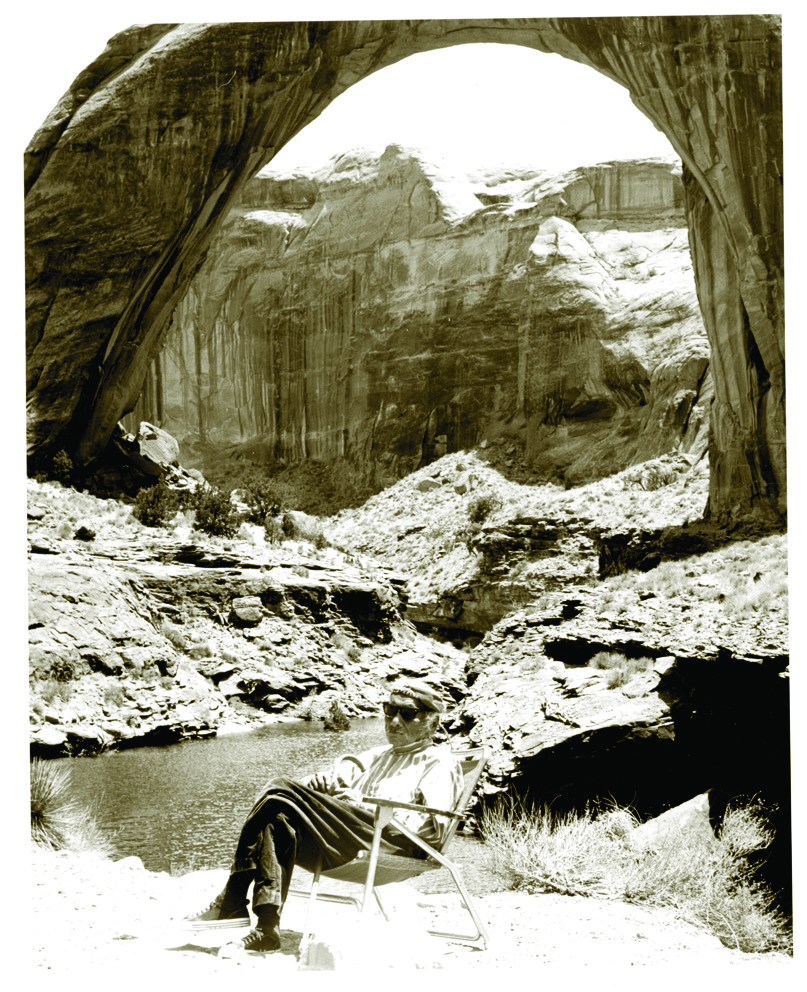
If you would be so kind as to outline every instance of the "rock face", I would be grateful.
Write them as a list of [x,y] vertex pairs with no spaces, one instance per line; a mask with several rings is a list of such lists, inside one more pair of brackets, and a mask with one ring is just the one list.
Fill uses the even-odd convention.
[[49,757],[212,736],[224,725],[260,723],[278,715],[299,719],[320,719],[335,700],[349,716],[376,715],[388,682],[401,675],[427,677],[457,700],[464,686],[463,653],[449,646],[430,643],[401,618],[407,594],[395,574],[377,579],[354,567],[309,562],[289,549],[261,553],[242,544],[234,554],[185,545],[165,535],[132,541],[101,538],[85,543],[73,529],[46,541],[38,535],[58,509],[60,489],[42,489],[29,517],[29,629],[30,735],[32,755]]
[[679,162],[616,162],[559,175],[498,176],[481,183],[442,173],[415,151],[391,145],[378,160],[360,152],[344,154],[316,176],[259,174],[228,216],[188,294],[177,309],[167,343],[150,370],[133,419],[157,420],[182,442],[182,462],[204,468],[238,445],[293,464],[310,457],[330,463],[344,457],[370,481],[385,484],[447,452],[470,448],[519,424],[526,465],[541,477],[575,485],[677,447],[700,455],[706,448],[712,383],[708,371],[708,344],[698,310],[687,245]]
[[172,317],[229,207],[236,203],[248,179],[336,96],[370,73],[414,53],[466,42],[512,43],[553,52],[591,66],[628,88],[635,104],[666,134],[683,162],[687,212],[700,300],[713,354],[715,401],[711,425],[711,514],[736,519],[750,515],[778,520],[786,507],[784,383],[781,24],[773,15],[679,17],[258,23],[137,26],[114,37],[101,57],[81,73],[31,142],[26,159],[29,453],[33,458],[65,450],[81,464],[91,463],[104,449],[119,418],[134,405]]
[[[764,807],[777,836],[765,856],[764,876],[779,895],[783,909],[790,913],[790,804],[787,627],[761,635],[753,621],[741,630],[711,620],[712,629],[695,637],[679,613],[674,620],[649,599],[626,611],[592,610],[587,594],[581,590],[573,600],[559,598],[551,607],[513,613],[491,630],[468,657],[469,692],[455,718],[453,729],[492,749],[485,790],[490,794],[505,789],[557,813],[615,803],[631,807],[644,820],[709,789],[709,814],[716,825],[729,805],[755,800]],[[602,653],[611,657],[612,668],[589,667]]]

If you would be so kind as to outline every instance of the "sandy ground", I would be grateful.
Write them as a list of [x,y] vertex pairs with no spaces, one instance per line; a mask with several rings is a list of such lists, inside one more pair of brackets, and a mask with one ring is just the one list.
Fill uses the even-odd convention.
[[201,871],[178,877],[146,871],[137,857],[114,862],[92,854],[43,851],[33,847],[31,858],[32,925],[22,928],[29,952],[29,974],[24,985],[33,988],[83,988],[94,982],[99,989],[192,988],[221,988],[250,978],[269,984],[286,976],[293,982],[315,980],[314,970],[346,979],[380,973],[386,982],[410,974],[411,980],[443,983],[449,970],[466,979],[504,970],[534,971],[534,976],[562,973],[567,986],[576,973],[586,985],[595,976],[631,974],[638,968],[655,986],[675,974],[693,971],[703,978],[724,972],[734,986],[746,978],[756,983],[770,972],[779,987],[789,987],[798,972],[794,959],[770,955],[749,955],[724,947],[717,939],[658,910],[582,898],[498,892],[474,899],[491,938],[488,950],[480,950],[428,936],[429,927],[462,928],[469,921],[454,894],[423,894],[404,884],[386,887],[392,922],[375,913],[361,919],[352,907],[318,902],[307,969],[300,959],[301,936],[305,926],[306,899],[290,897],[283,918],[283,951],[268,955],[240,952],[230,957],[219,956],[220,945],[238,935],[231,930],[196,934],[181,923],[183,915],[201,907],[218,891],[227,875],[223,870]]

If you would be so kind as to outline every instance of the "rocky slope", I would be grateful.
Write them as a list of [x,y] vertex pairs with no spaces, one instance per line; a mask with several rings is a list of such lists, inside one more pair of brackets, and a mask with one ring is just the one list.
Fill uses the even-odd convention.
[[400,576],[380,568],[370,571],[339,551],[290,542],[274,549],[264,545],[261,528],[246,526],[232,542],[208,538],[200,545],[180,518],[172,531],[146,529],[131,517],[129,508],[57,486],[29,482],[29,653],[31,753],[49,757],[213,735],[220,729],[282,718],[322,718],[335,700],[349,717],[377,713],[389,678],[428,673],[459,699],[465,654],[421,636],[402,618],[406,595]]
[[615,162],[560,174],[493,175],[481,183],[445,173],[416,150],[391,146],[377,159],[359,150],[338,157],[314,176],[262,173],[247,185],[240,202],[229,214],[188,294],[177,309],[166,344],[148,375],[131,422],[157,422],[180,440],[183,463],[207,470],[238,449],[292,465],[308,458],[332,463],[343,458],[370,482],[387,484],[438,456],[510,433],[518,438],[523,463],[533,476],[577,485],[679,447],[697,455],[705,450],[712,390],[706,334],[701,323],[688,250],[679,162],[669,161]]
[[[648,817],[709,788],[715,823],[729,800],[757,795],[768,805],[778,837],[767,858],[771,884],[789,897],[790,766],[788,670],[787,545],[783,535],[746,534],[746,539],[696,523],[709,486],[705,469],[682,456],[665,458],[574,490],[511,483],[495,469],[508,450],[499,446],[447,456],[331,521],[327,532],[344,546],[393,562],[411,578],[407,614],[419,627],[473,643],[466,667],[468,690],[449,727],[492,749],[484,790],[492,796],[503,788],[559,810],[617,801]],[[481,500],[490,508],[484,520],[473,524]]]
[[[352,715],[375,710],[389,679],[402,672],[434,678],[460,705],[449,711],[447,729],[489,746],[492,755],[483,791],[490,795],[506,788],[565,809],[615,799],[649,816],[710,788],[716,819],[735,796],[757,794],[780,811],[773,817],[780,840],[770,857],[775,888],[786,888],[789,793],[787,594],[786,542],[782,536],[746,535],[746,541],[691,523],[706,496],[708,476],[684,456],[660,460],[576,490],[517,484],[496,470],[507,449],[493,448],[442,457],[355,509],[323,522],[333,547],[318,550],[298,544],[266,545],[262,530],[246,524],[232,541],[192,538],[188,521],[180,514],[169,530],[147,531],[129,517],[129,508],[49,484],[30,483],[30,619],[33,750],[40,755],[70,753],[209,734],[233,722],[322,713],[334,698]],[[640,556],[640,572],[616,567],[628,548]],[[481,499],[488,506],[486,517],[474,523]]]

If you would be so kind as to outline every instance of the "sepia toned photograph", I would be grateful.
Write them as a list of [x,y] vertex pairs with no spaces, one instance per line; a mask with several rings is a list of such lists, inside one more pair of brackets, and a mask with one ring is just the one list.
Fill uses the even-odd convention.
[[26,104],[24,147],[28,722],[30,763],[30,984],[97,982],[114,989],[291,981],[313,971],[351,982],[429,975],[429,981],[564,968],[585,975],[669,976],[678,967],[790,982],[794,974],[784,297],[783,16],[758,12],[614,16],[534,7],[542,16],[497,18],[491,4],[427,16],[296,20],[306,9],[267,3],[258,20],[157,22],[106,9],[60,36],[57,23],[43,25],[42,76]]

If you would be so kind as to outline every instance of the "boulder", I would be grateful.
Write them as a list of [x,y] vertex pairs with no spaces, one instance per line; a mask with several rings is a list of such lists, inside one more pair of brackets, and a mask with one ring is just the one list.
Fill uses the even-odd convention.
[[710,819],[710,805],[708,792],[699,795],[641,824],[632,831],[630,835],[633,845],[640,849],[651,849],[685,835],[699,836],[709,843],[715,843],[715,834]]
[[255,596],[233,598],[232,607],[229,616],[230,622],[240,627],[257,626],[265,615],[260,597]]
[[438,479],[432,478],[424,478],[417,483],[416,486],[417,490],[424,492],[429,492],[434,490],[440,488],[442,483]]
[[45,724],[36,729],[31,735],[30,741],[33,755],[42,749],[60,748],[67,742],[67,736],[65,732],[49,724]]
[[169,468],[176,465],[179,457],[179,445],[176,439],[167,432],[143,421],[134,435],[126,432],[122,425],[118,425],[114,439],[117,449],[137,470],[150,477],[163,477]]

